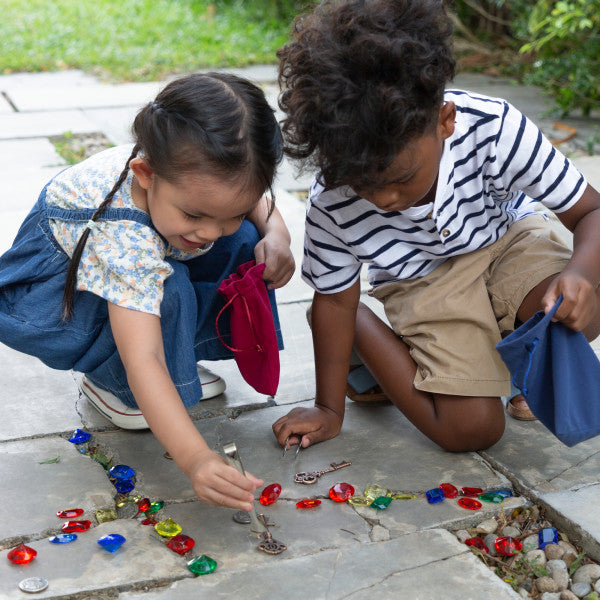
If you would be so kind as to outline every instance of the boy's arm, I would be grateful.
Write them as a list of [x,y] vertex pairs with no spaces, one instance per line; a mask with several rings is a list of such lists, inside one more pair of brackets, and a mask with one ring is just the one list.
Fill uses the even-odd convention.
[[343,420],[349,362],[353,344],[356,314],[360,293],[360,280],[357,280],[351,287],[341,292],[327,295],[316,292],[313,300],[311,317],[316,375],[316,391],[315,406],[311,408],[296,408],[273,424],[273,431],[282,446],[288,437],[290,445],[298,443],[305,447],[336,436],[339,432]]
[[554,317],[575,331],[581,331],[590,321],[596,311],[596,292],[600,282],[600,194],[589,184],[580,199],[569,210],[556,214],[561,222],[574,234],[573,241],[574,248],[572,257],[567,266],[551,284],[542,300],[543,309],[548,312],[562,293],[563,301]]

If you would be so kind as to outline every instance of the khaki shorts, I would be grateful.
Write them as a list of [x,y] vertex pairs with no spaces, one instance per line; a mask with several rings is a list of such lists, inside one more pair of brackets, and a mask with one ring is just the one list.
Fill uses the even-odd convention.
[[544,279],[563,270],[572,255],[570,250],[541,215],[530,215],[512,225],[502,238],[488,247],[449,259],[429,274],[419,279],[389,282],[376,287],[368,293],[383,302],[388,320],[397,335],[401,336],[417,366],[414,384],[417,389],[434,393],[467,396],[508,396],[510,389],[510,375],[494,346],[501,340],[501,332],[513,330],[517,311],[528,292]]

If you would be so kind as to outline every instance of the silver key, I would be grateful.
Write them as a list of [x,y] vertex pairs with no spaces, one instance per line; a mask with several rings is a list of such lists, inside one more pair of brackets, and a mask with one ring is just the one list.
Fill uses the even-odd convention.
[[312,484],[316,483],[317,479],[324,474],[335,471],[353,464],[349,461],[343,461],[339,463],[330,463],[330,467],[320,471],[302,472],[296,473],[293,480],[297,483],[306,484]]

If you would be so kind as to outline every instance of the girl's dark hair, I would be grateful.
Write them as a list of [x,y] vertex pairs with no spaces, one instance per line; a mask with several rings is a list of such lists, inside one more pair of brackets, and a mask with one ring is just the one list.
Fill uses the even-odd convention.
[[[131,160],[140,154],[146,161],[154,174],[175,185],[182,176],[210,174],[236,184],[246,185],[259,196],[268,190],[272,198],[270,212],[273,208],[272,184],[277,164],[282,160],[282,140],[278,124],[262,90],[247,80],[230,74],[209,73],[189,75],[172,81],[158,95],[154,101],[149,103],[138,112],[132,127],[135,143],[132,153],[115,184],[93,215],[92,220],[97,221],[127,177]],[[63,300],[63,318],[68,319],[72,314],[78,266],[91,229],[86,228],[78,241],[69,265]]]
[[279,106],[287,114],[282,123],[286,155],[320,171],[321,182],[328,188],[341,186],[368,187],[376,183],[376,175],[386,169],[407,144],[433,128],[437,122],[445,85],[454,75],[455,62],[451,52],[452,26],[441,0],[324,0],[311,12],[297,17],[292,28],[292,41],[278,51],[280,93]]

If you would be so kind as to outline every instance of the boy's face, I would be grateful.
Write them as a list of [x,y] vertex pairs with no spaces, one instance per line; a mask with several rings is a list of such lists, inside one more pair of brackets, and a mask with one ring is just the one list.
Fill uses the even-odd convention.
[[433,201],[435,197],[437,177],[445,139],[453,134],[456,111],[454,103],[449,102],[442,105],[438,122],[435,130],[415,139],[401,152],[387,169],[381,173],[378,184],[367,188],[355,188],[355,192],[384,211],[402,211],[414,206],[422,205]]

